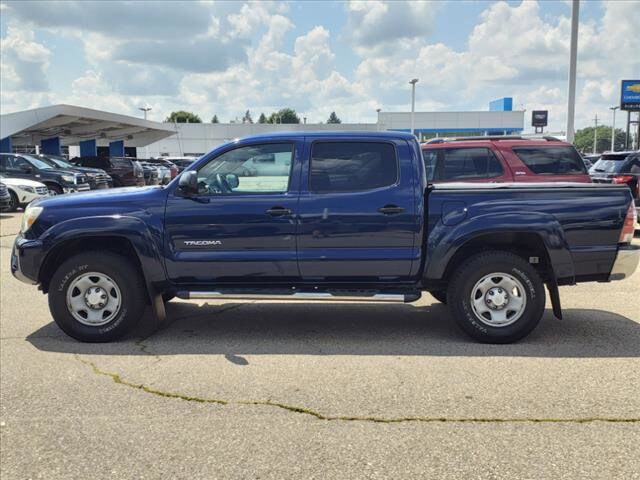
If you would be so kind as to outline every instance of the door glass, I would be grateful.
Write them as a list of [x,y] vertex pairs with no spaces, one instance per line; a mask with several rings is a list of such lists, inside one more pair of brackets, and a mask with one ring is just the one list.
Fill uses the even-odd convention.
[[312,152],[310,178],[310,190],[316,193],[347,192],[368,190],[393,185],[398,182],[398,163],[394,146],[388,143],[362,142],[318,142],[313,145]]
[[501,165],[491,150],[484,148],[452,148],[452,149],[442,149],[443,161],[437,170],[435,178],[438,180],[459,180],[497,177],[503,174],[503,170]]
[[256,193],[260,194],[283,193],[287,191],[288,187],[293,156],[293,144],[287,143],[253,145],[238,148],[224,153],[209,162],[198,171],[199,193],[204,194],[245,194]]
[[539,147],[523,147],[513,148],[513,150],[522,162],[535,174],[587,174],[585,166],[575,148],[568,146],[541,146]]

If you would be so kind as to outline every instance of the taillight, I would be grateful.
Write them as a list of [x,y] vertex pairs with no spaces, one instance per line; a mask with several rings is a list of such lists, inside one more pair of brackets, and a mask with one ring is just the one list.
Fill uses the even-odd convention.
[[635,203],[631,202],[626,215],[621,233],[619,239],[619,243],[631,243],[633,239],[634,235],[634,231],[636,226],[636,214],[634,204]]
[[634,176],[624,175],[617,175],[619,176],[614,176],[611,181],[615,184],[625,184],[633,180]]

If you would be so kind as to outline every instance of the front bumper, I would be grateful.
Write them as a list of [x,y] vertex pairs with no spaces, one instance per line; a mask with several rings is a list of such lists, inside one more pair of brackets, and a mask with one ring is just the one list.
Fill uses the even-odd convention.
[[43,255],[42,241],[37,240],[31,240],[25,239],[20,233],[16,238],[12,251],[11,258],[11,271],[15,278],[25,283],[32,285],[37,284],[38,275]]
[[632,275],[637,268],[640,261],[640,246],[633,245],[629,245],[619,248],[609,277],[609,281],[625,279]]
[[72,193],[88,191],[91,189],[89,182],[84,184],[75,184],[72,186],[64,186],[63,189],[64,193]]

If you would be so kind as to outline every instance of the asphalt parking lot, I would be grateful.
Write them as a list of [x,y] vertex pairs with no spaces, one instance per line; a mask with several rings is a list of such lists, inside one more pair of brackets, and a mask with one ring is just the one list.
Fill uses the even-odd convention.
[[110,344],[81,344],[64,335],[51,321],[45,295],[15,280],[9,272],[10,249],[21,218],[19,214],[0,214],[0,361],[0,475],[3,479],[36,478],[323,478],[640,478],[640,271],[624,282],[561,288],[565,320],[555,320],[548,309],[539,327],[521,343],[501,346],[477,344],[466,338],[450,320],[446,309],[428,296],[412,305],[169,302],[167,325],[157,332],[149,317],[126,340]]

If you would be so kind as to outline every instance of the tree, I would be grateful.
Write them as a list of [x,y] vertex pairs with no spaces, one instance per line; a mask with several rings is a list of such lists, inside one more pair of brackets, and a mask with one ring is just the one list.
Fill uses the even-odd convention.
[[[579,152],[590,153],[593,151],[594,132],[594,127],[587,127],[576,131],[574,145]],[[596,152],[599,153],[606,151],[611,150],[611,127],[604,125],[597,126],[597,139]],[[616,128],[615,133],[615,150],[623,150],[625,147],[625,132],[621,129]]]
[[247,110],[244,115],[242,119],[242,123],[248,123],[253,124],[253,120],[252,118],[249,110]]
[[165,120],[165,122],[176,123],[202,123],[202,121],[198,115],[191,112],[184,111],[180,110],[181,111],[175,111],[170,114]]
[[261,113],[259,118],[258,123],[265,124],[263,123],[267,123],[267,118],[264,113]]
[[329,124],[341,124],[341,122],[340,118],[336,115],[335,111],[332,111],[326,123]]
[[300,119],[294,109],[288,108],[283,108],[277,112],[273,112],[269,117],[267,121],[269,123],[296,124],[300,124]]
[[219,119],[218,119],[217,115],[214,115],[211,120],[211,123],[215,124],[219,123]]

